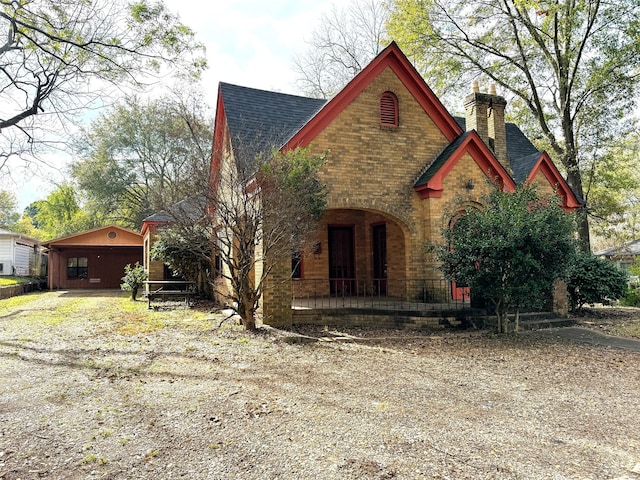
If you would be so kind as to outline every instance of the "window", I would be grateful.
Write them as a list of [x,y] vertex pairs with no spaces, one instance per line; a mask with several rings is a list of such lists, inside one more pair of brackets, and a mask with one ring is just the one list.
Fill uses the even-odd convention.
[[394,93],[387,91],[382,94],[380,98],[380,125],[388,127],[396,127],[399,125],[398,114],[398,99]]
[[291,256],[292,262],[292,278],[297,279],[302,278],[302,255],[300,252],[296,252]]
[[215,277],[213,278],[221,278],[223,275],[223,264],[222,257],[221,253],[217,252],[215,255],[214,260],[214,273]]
[[67,261],[67,278],[71,279],[78,278],[88,278],[88,257],[70,257]]

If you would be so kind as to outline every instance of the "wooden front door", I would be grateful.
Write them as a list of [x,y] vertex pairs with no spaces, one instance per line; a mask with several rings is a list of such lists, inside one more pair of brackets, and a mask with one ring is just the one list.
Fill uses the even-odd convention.
[[329,262],[329,267],[330,287],[331,293],[342,294],[351,294],[355,286],[354,257],[354,236],[353,227],[349,226],[330,226],[328,230]]
[[387,289],[387,256],[386,233],[386,225],[384,224],[373,226],[372,231],[373,261],[373,293],[379,295],[386,295]]

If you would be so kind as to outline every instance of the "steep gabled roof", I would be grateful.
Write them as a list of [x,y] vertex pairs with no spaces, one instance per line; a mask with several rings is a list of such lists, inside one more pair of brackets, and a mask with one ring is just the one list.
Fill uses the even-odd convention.
[[339,114],[386,68],[390,68],[416,100],[428,114],[435,124],[449,141],[456,139],[463,131],[438,98],[428,86],[420,75],[394,41],[382,51],[312,118],[288,140],[284,148],[294,148],[309,145],[318,134]]
[[[513,178],[517,184],[524,182],[527,178],[536,161],[542,153],[533,144],[520,129],[518,126],[512,123],[505,123],[507,152],[509,163],[513,173]],[[466,119],[462,117],[455,117],[456,121],[464,131],[466,129]]]
[[[563,199],[563,207],[567,209],[577,208],[584,205],[584,201],[577,193],[572,190],[546,152],[538,150],[517,125],[510,123],[505,123],[507,151],[509,165],[512,171],[512,177],[516,184],[521,184],[525,182],[532,182],[538,173],[542,173],[550,184],[558,187],[558,192]],[[456,122],[464,129],[467,121],[461,117],[455,117]]]
[[502,187],[511,191],[515,190],[515,184],[510,176],[482,140],[474,129],[461,135],[444,149],[425,170],[414,184],[414,189],[420,194],[421,198],[437,198],[442,195],[443,187],[443,180],[464,154],[469,154],[490,181],[498,181]]
[[239,86],[226,83],[220,83],[220,96],[234,151],[249,150],[237,155],[238,157],[253,158],[256,153],[280,147],[328,102],[323,99],[311,98],[268,91]]
[[562,199],[562,207],[569,210],[583,206],[584,202],[571,188],[562,176],[557,168],[549,156],[546,152],[542,152],[532,168],[531,168],[525,181],[532,183],[539,173],[543,175],[546,179],[556,190]]

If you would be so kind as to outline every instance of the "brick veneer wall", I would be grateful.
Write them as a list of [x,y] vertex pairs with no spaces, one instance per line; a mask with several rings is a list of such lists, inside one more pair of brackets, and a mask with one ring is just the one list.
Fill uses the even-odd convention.
[[[316,137],[311,147],[319,151],[330,150],[327,162],[321,173],[322,180],[329,186],[328,209],[336,209],[339,213],[329,214],[325,222],[342,223],[340,216],[354,215],[354,211],[371,212],[372,218],[363,220],[365,226],[377,221],[387,222],[387,251],[392,255],[400,255],[404,257],[400,262],[389,262],[391,270],[388,275],[397,275],[403,278],[419,278],[425,275],[425,242],[429,239],[433,222],[425,218],[423,202],[413,189],[414,182],[426,167],[449,142],[420,105],[391,70],[386,69]],[[395,128],[381,127],[379,120],[379,98],[384,91],[391,91],[398,97],[399,113],[399,126]],[[365,242],[355,246],[365,246],[371,229],[362,227],[362,231],[356,230],[356,242]],[[372,263],[368,259],[358,258],[358,265],[364,275]],[[351,223],[360,224],[361,220],[354,217]]]
[[[303,263],[304,279],[325,279],[329,278],[328,263],[328,226],[333,225],[348,225],[354,228],[356,278],[372,279],[372,226],[381,223],[387,224],[387,258],[389,285],[395,280],[442,277],[438,266],[426,249],[427,244],[442,241],[441,230],[448,222],[452,214],[469,203],[477,202],[489,188],[486,176],[468,154],[459,162],[445,180],[443,197],[421,200],[412,187],[416,179],[449,142],[416,100],[391,70],[387,68],[314,139],[311,148],[317,152],[329,151],[326,164],[321,170],[321,179],[328,187],[327,210],[318,233],[319,253],[305,252]],[[278,318],[286,318],[284,310],[290,303],[290,290],[273,288],[264,296],[265,320],[268,324]],[[381,127],[379,120],[379,98],[384,91],[391,91],[398,97],[399,111],[399,126],[395,128]],[[464,188],[470,178],[474,180],[474,189],[469,191]],[[314,293],[328,294],[328,282],[322,290]],[[272,284],[283,280],[274,276]],[[411,292],[391,292],[410,296]]]

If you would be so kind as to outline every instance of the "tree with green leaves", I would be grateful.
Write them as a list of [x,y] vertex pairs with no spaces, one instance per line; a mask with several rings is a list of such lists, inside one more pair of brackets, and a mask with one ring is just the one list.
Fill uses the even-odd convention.
[[45,199],[34,202],[32,206],[35,207],[36,211],[34,218],[39,230],[47,240],[73,234],[81,231],[99,226],[95,221],[84,212],[79,205],[75,186],[70,183],[65,183],[56,187]]
[[[512,97],[511,104],[520,125],[529,126],[529,133],[539,132],[539,144],[564,166],[568,183],[577,194],[585,199],[584,174],[593,158],[598,160],[601,149],[628,129],[635,106],[640,64],[640,37],[637,30],[640,20],[640,4],[635,0],[623,0],[615,3],[598,0],[517,1],[511,0],[464,1],[460,0],[393,0],[388,32],[428,78],[428,83],[438,91],[468,89],[472,79],[480,77],[498,85]],[[581,210],[577,216],[578,232],[582,248],[589,249],[589,229],[586,210]]]
[[10,228],[19,219],[19,215],[17,211],[17,201],[15,195],[11,191],[5,190],[0,190],[0,226],[4,226]]
[[598,167],[589,171],[586,182],[592,220],[591,224],[594,235],[602,243],[612,246],[621,246],[626,242],[638,239],[640,235],[640,136],[636,133],[619,139],[605,151],[598,163]]
[[[312,156],[307,149],[295,149],[283,153],[276,150],[254,156],[249,153],[256,150],[248,148],[237,149],[235,158],[229,158],[209,177],[199,178],[202,196],[194,196],[190,202],[182,202],[168,211],[174,220],[161,232],[159,238],[163,245],[157,250],[172,253],[164,261],[178,273],[186,274],[185,268],[191,268],[193,275],[196,266],[203,258],[209,266],[209,281],[218,294],[225,297],[248,331],[256,329],[256,313],[273,267],[280,262],[291,262],[292,255],[304,250],[309,250],[325,207],[326,189],[319,179],[318,172],[326,156]],[[191,267],[183,263],[185,258],[191,259]]]
[[495,189],[483,201],[482,208],[470,208],[457,214],[452,225],[443,230],[444,244],[436,248],[436,256],[442,264],[441,268],[446,278],[459,284],[470,287],[471,295],[484,299],[494,306],[497,319],[497,329],[499,333],[507,333],[510,329],[509,313],[514,312],[514,330],[518,331],[520,311],[525,308],[539,308],[549,299],[553,283],[557,278],[564,277],[576,250],[573,234],[575,230],[574,217],[562,210],[556,197],[549,199],[540,199],[533,188],[525,185],[520,187],[513,193]]
[[207,65],[200,55],[204,47],[195,41],[194,33],[187,27],[159,1],[137,0],[130,2],[126,0],[38,0],[20,1],[0,0],[0,30],[3,34],[0,44],[0,142],[0,173],[6,173],[11,156],[21,156],[25,160],[40,147],[50,147],[64,129],[66,122],[89,109],[103,106],[110,94],[132,88],[143,88],[152,78],[175,69],[183,75],[197,75]]
[[140,228],[144,218],[194,194],[193,179],[208,176],[210,160],[211,125],[202,96],[195,91],[181,96],[167,96],[148,101],[135,97],[129,97],[121,104],[111,109],[96,120],[82,138],[78,150],[81,158],[72,164],[72,175],[86,198],[85,208],[95,217],[102,219],[102,223],[115,223],[131,228]]

